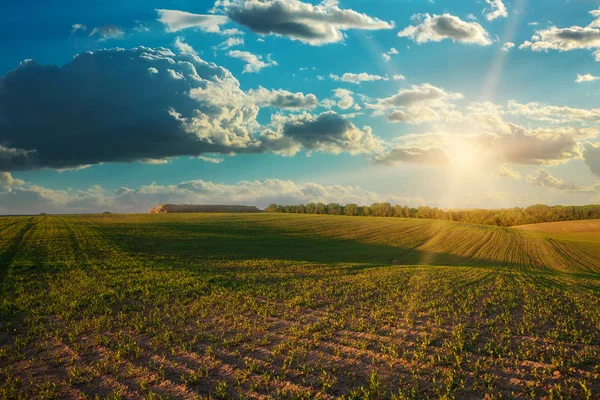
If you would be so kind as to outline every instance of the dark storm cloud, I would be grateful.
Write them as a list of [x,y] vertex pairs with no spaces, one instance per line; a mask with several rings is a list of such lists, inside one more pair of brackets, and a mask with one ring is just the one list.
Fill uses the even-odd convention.
[[352,154],[373,152],[381,150],[382,142],[372,134],[370,127],[359,129],[354,124],[335,112],[329,111],[316,116],[308,113],[285,116],[274,116],[272,125],[275,129],[261,136],[264,145],[275,152],[287,152],[291,149],[303,147],[308,150],[321,151],[332,153],[348,152]]
[[160,158],[182,155],[197,155],[204,152],[228,153],[232,151],[247,151],[253,144],[248,132],[248,125],[255,122],[256,106],[223,104],[222,98],[215,101],[221,92],[242,96],[238,83],[227,70],[188,54],[175,55],[166,49],[137,48],[132,50],[107,50],[81,54],[63,67],[43,66],[28,60],[0,79],[0,170],[30,169],[43,167],[60,168],[114,161],[132,161],[149,158]]
[[367,127],[361,130],[335,113],[315,117],[309,114],[275,116],[271,125],[263,127],[255,120],[261,106],[292,110],[315,108],[319,102],[314,95],[261,88],[244,93],[239,87],[239,83],[228,70],[203,60],[189,51],[176,54],[165,48],[154,49],[141,47],[131,50],[117,49],[83,53],[62,67],[40,65],[32,61],[26,61],[0,79],[0,171],[8,171],[47,168],[63,169],[106,162],[126,162],[163,159],[179,156],[196,156],[206,153],[228,154],[273,152],[291,155],[302,149],[352,153],[365,152],[379,142]]

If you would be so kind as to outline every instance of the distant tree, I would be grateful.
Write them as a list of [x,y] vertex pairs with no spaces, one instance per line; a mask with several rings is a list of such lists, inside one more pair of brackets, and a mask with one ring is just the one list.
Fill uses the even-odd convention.
[[370,206],[359,206],[355,203],[351,203],[344,206],[336,203],[325,204],[321,203],[310,203],[306,205],[281,205],[271,204],[264,210],[268,212],[325,214],[338,215],[380,216],[387,217],[391,216],[409,218],[434,219],[456,221],[477,224],[501,226],[511,226],[547,222],[589,219],[600,219],[600,205],[568,206],[552,206],[537,204],[524,209],[517,207],[506,209],[493,210],[483,209],[461,210],[443,210],[436,207],[421,206],[417,208],[394,206],[386,202],[381,203],[374,203]]
[[334,215],[341,215],[342,213],[342,206],[336,203],[330,203],[326,206],[326,210],[327,214]]
[[382,202],[384,203],[379,203],[379,216],[385,217],[389,217],[393,216],[394,211],[392,205],[388,202]]
[[326,212],[326,205],[320,202],[316,204],[316,208],[315,213],[318,214],[325,214]]
[[358,205],[354,203],[352,203],[345,205],[343,208],[343,214],[349,216],[357,216],[359,212],[359,207]]
[[398,218],[402,218],[403,216],[403,211],[401,206],[397,205],[396,204],[393,208],[393,216]]

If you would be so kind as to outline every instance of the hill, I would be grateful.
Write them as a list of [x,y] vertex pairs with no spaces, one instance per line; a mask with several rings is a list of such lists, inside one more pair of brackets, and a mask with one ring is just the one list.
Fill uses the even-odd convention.
[[262,211],[256,207],[252,206],[228,205],[186,205],[165,204],[154,207],[149,213],[152,214],[181,213],[258,213]]
[[165,255],[176,252],[180,258],[182,249],[189,249],[194,253],[185,255],[196,258],[205,255],[238,259],[282,259],[299,261],[368,263],[373,264],[485,266],[509,267],[522,269],[582,272],[600,271],[600,237],[580,240],[551,233],[532,232],[525,230],[446,221],[379,217],[375,218],[299,214],[263,214],[227,214],[174,214],[158,218],[152,215],[123,217],[129,223],[125,225],[117,224],[121,217],[104,220],[98,225],[106,234],[117,235],[116,240],[131,244],[136,252],[149,252]]
[[554,222],[535,224],[517,226],[514,228],[525,230],[541,232],[562,233],[571,233],[594,232],[600,232],[600,220],[567,221],[559,222]]

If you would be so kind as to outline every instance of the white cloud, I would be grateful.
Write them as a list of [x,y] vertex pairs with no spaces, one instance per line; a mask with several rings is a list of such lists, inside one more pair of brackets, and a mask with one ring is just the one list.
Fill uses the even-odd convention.
[[179,204],[208,204],[217,202],[222,203],[253,205],[263,208],[272,203],[281,204],[292,204],[316,202],[328,203],[335,202],[342,204],[352,203],[365,204],[386,201],[396,204],[413,206],[424,205],[424,200],[419,197],[407,197],[400,194],[382,195],[356,186],[336,185],[326,185],[315,183],[298,183],[288,180],[268,179],[251,181],[242,181],[232,184],[213,183],[209,181],[197,180],[186,181],[173,185],[159,185],[153,184],[133,189],[123,188],[114,195],[114,203],[117,210],[125,210],[147,211],[158,204],[172,203]]
[[230,37],[218,45],[218,48],[223,49],[228,49],[232,47],[244,45],[244,40],[242,37],[236,36],[232,36],[234,37]]
[[421,85],[413,85],[409,88],[399,90],[395,95],[385,98],[377,99],[376,103],[367,104],[367,108],[373,109],[375,114],[382,114],[387,112],[388,121],[393,122],[401,122],[417,124],[430,121],[461,119],[462,115],[449,101],[462,99],[462,94],[449,92],[429,84],[423,84]]
[[10,173],[8,172],[0,172],[0,192],[5,191],[10,191],[12,187],[22,186],[25,182],[22,180],[18,179],[14,179]]
[[542,122],[555,123],[567,123],[575,121],[583,123],[590,123],[600,121],[600,109],[583,109],[564,106],[555,106],[537,102],[532,102],[524,104],[511,100],[507,103],[506,114],[521,116]]
[[374,159],[375,163],[388,165],[392,165],[400,163],[432,164],[435,165],[447,165],[451,162],[448,153],[444,149],[432,147],[428,148],[398,146],[384,153],[377,155]]
[[231,57],[236,58],[243,60],[246,64],[244,67],[243,73],[257,73],[264,68],[278,65],[276,61],[270,59],[269,55],[265,63],[262,56],[253,54],[247,51],[234,50],[230,50],[227,54]]
[[502,0],[485,0],[488,5],[489,5],[489,9],[485,9],[484,12],[485,18],[489,21],[499,18],[505,18],[509,15]]
[[347,109],[353,106],[354,105],[353,92],[349,90],[339,88],[334,90],[334,96],[338,99],[337,106],[341,109]]
[[209,33],[221,33],[221,25],[227,24],[229,21],[226,16],[216,15],[204,15],[175,10],[157,9],[156,11],[159,16],[158,20],[165,25],[168,32],[175,32],[190,28],[196,28]]
[[329,43],[340,42],[344,40],[344,31],[352,29],[367,30],[373,30],[390,29],[394,27],[393,22],[388,22],[348,9],[340,9],[337,2],[330,1],[315,5],[296,0],[216,0],[214,11],[222,13],[228,16],[230,20],[245,26],[258,34],[280,36],[318,46]]
[[447,39],[467,44],[488,45],[492,43],[486,30],[479,24],[475,22],[466,22],[455,16],[448,14],[438,15],[418,14],[412,17],[418,24],[408,27],[398,33],[398,37],[407,37],[418,43],[424,43],[432,41],[437,42]]
[[526,178],[527,182],[535,186],[546,187],[554,188],[560,190],[575,190],[577,189],[576,185],[570,182],[567,182],[559,178],[554,177],[550,173],[543,169],[537,170],[538,176],[532,176],[528,175]]
[[499,173],[499,176],[503,178],[513,179],[516,180],[521,179],[521,173],[506,166],[502,166]]
[[[525,49],[529,48],[533,51],[541,51],[556,50],[561,52],[582,49],[600,49],[600,18],[600,9],[589,12],[595,19],[588,26],[584,27],[575,25],[567,28],[560,28],[553,26],[546,29],[536,31],[531,40],[527,40],[519,46],[519,49]],[[599,53],[594,51],[595,59],[600,60]]]
[[581,159],[581,153],[577,139],[582,134],[577,128],[533,129],[528,129],[512,123],[503,123],[490,133],[486,133],[475,136],[474,140],[482,149],[497,157],[499,161],[508,162],[519,165],[557,165],[573,159]]
[[600,79],[600,77],[592,75],[588,73],[583,75],[577,74],[577,77],[575,81],[576,83],[589,82],[594,81]]
[[312,94],[308,94],[306,95],[300,92],[294,93],[281,89],[277,90],[270,90],[260,87],[258,89],[248,91],[247,100],[249,104],[253,104],[262,107],[271,107],[285,109],[313,109],[318,106],[318,100],[316,96]]
[[163,158],[161,159],[144,159],[140,160],[141,163],[149,165],[162,165],[170,163],[170,159],[168,158]]
[[336,81],[341,81],[349,83],[358,84],[364,82],[368,82],[384,80],[385,81],[389,80],[389,77],[385,76],[370,74],[364,72],[362,73],[344,73],[341,77],[334,74],[330,74],[330,78]]
[[88,29],[86,25],[77,23],[78,24],[73,24],[71,28],[71,34],[75,34],[80,31],[83,32],[87,31],[87,29]]
[[590,169],[592,173],[599,177],[600,177],[600,142],[593,143],[589,142],[583,143],[583,148],[582,155],[586,164]]
[[215,164],[219,164],[223,162],[225,158],[221,157],[211,156],[198,156],[197,159],[208,163]]
[[177,37],[175,43],[175,47],[181,52],[195,54],[197,54],[195,50],[189,44],[185,43],[181,37]]
[[105,41],[109,39],[118,39],[124,37],[124,31],[120,27],[113,25],[103,25],[105,26],[96,27],[92,29],[89,36],[98,36],[100,41]]
[[392,47],[389,51],[382,53],[383,60],[387,62],[390,61],[393,55],[398,55],[399,53],[396,49]]
[[516,45],[512,42],[505,42],[502,47],[501,49],[506,52],[508,51]]

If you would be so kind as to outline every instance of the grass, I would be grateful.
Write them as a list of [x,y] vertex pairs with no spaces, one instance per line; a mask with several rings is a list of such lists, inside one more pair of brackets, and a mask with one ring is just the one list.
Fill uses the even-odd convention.
[[316,398],[395,399],[418,398],[599,398],[600,389],[600,238],[592,232],[568,233],[489,227],[440,221],[283,214],[238,215],[169,214],[159,215],[0,217],[0,398]]

